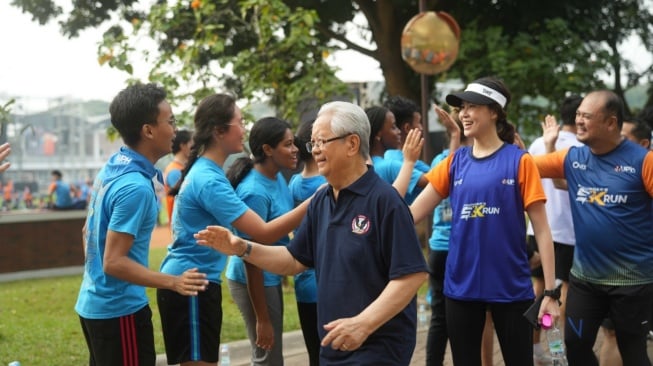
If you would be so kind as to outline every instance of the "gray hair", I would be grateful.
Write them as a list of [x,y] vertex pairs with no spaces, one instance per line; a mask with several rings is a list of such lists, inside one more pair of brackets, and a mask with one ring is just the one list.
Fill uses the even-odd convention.
[[324,104],[320,109],[317,115],[319,117],[325,114],[331,114],[331,131],[338,136],[345,135],[349,133],[358,135],[360,140],[360,147],[359,152],[363,158],[367,159],[369,156],[369,147],[370,125],[367,115],[361,107],[351,103],[339,101],[335,101]]

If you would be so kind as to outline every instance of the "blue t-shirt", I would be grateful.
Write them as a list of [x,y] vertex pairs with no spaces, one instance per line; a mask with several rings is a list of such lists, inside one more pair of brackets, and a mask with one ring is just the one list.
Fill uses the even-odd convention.
[[105,273],[103,267],[106,239],[108,230],[129,234],[135,238],[128,254],[129,258],[146,267],[148,266],[150,238],[158,217],[157,188],[162,187],[161,174],[145,157],[130,149],[123,147],[120,151],[112,156],[109,161],[100,171],[95,181],[86,222],[86,247],[84,276],[75,308],[79,316],[90,319],[108,319],[133,314],[149,303],[143,286],[124,281]]
[[[482,158],[474,158],[470,147],[462,147],[454,153],[450,168],[449,186],[451,207],[454,214],[445,272],[444,295],[454,299],[464,301],[477,301],[502,303],[532,300],[534,295],[527,253],[525,214],[519,172],[522,155],[526,152],[510,144],[505,144],[490,156]],[[535,165],[529,160],[533,165],[532,171],[537,173]],[[538,174],[536,180],[540,183]]]
[[[296,207],[297,206],[314,194],[320,186],[326,182],[326,177],[319,175],[305,178],[300,174],[295,174],[290,178],[289,188]],[[315,270],[310,268],[294,276],[295,293],[297,302],[306,303],[317,303],[317,286],[315,276]]]
[[[402,163],[396,160],[385,159],[379,156],[372,156],[371,160],[374,166],[374,170],[386,183],[392,184],[399,174],[402,166]],[[407,191],[405,196],[405,200],[409,205],[415,199],[421,190],[417,185],[424,172],[414,169],[413,170]]]
[[[336,319],[355,316],[377,299],[391,280],[407,275],[428,270],[408,207],[393,187],[382,180],[375,174],[373,166],[368,171],[348,187],[340,190],[336,201],[331,187],[317,192],[308,207],[307,214],[288,248],[292,255],[304,265],[315,268],[318,288],[318,330],[321,339],[326,335],[323,325]],[[416,339],[416,301],[414,297],[405,308],[371,334],[356,352],[343,352],[326,347],[321,348],[320,363],[331,364],[408,365],[414,350]]]
[[[292,210],[293,208],[293,201],[285,179],[281,173],[277,174],[276,179],[271,179],[265,176],[253,168],[243,179],[236,188],[236,192],[246,205],[255,212],[266,222],[268,222]],[[231,256],[227,268],[225,275],[229,279],[243,284],[247,283],[246,271],[244,263],[242,259],[236,256]],[[282,281],[283,276],[263,271],[264,286],[280,286]],[[286,246],[290,238],[286,235],[274,244]],[[251,237],[244,233],[236,230],[236,234],[242,238],[251,239]]]
[[651,152],[628,140],[624,140],[617,148],[606,154],[594,155],[587,146],[572,147],[568,150],[564,162],[564,170],[567,181],[576,238],[576,245],[571,273],[579,279],[598,284],[615,286],[648,284],[653,282],[653,248],[652,201],[647,189],[653,185],[653,181],[644,181],[642,175],[644,158]]
[[197,232],[204,229],[209,225],[219,225],[231,229],[231,224],[245,213],[249,209],[237,195],[228,180],[222,168],[214,162],[201,156],[192,166],[184,180],[176,197],[172,217],[172,225],[173,242],[168,247],[168,252],[161,265],[161,272],[178,275],[191,268],[198,268],[199,272],[206,273],[208,281],[221,283],[220,277],[228,257],[209,247],[198,245],[193,235]]
[[56,196],[55,206],[63,208],[72,206],[73,203],[71,195],[71,190],[69,184],[59,180],[55,182],[55,188],[54,192]]
[[[429,246],[432,251],[449,251],[449,242],[451,230],[452,212],[449,198],[444,198],[434,210],[432,230],[432,234],[429,240]],[[449,154],[449,149],[445,149],[433,159],[431,167],[435,167],[438,163],[446,158]]]
[[182,171],[178,169],[172,169],[167,173],[166,178],[166,182],[165,182],[168,187],[175,187],[175,186],[181,177],[182,175]]

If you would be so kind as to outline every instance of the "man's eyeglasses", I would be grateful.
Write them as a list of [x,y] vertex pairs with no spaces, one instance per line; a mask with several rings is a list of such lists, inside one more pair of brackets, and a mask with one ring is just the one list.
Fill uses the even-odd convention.
[[352,133],[348,133],[343,135],[327,139],[319,139],[312,141],[306,143],[306,148],[309,153],[315,148],[317,148],[321,150],[326,143],[332,142],[336,140],[343,139],[351,135],[352,135]]
[[175,116],[171,116],[169,120],[168,119],[168,124],[173,127],[175,127],[177,123],[177,120]]

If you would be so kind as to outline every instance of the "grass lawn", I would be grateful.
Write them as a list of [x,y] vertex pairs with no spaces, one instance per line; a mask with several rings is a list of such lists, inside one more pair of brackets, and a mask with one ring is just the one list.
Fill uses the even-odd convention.
[[[5,365],[14,360],[18,360],[24,366],[71,366],[88,364],[88,351],[74,307],[77,298],[82,274],[74,276],[28,280],[5,283],[0,283],[0,365]],[[221,337],[223,342],[245,339],[246,335],[242,318],[225,285],[223,289],[223,325]],[[294,291],[289,287],[284,289],[284,330],[300,329],[295,302]],[[153,313],[156,349],[158,353],[164,353],[164,348],[155,290],[148,288],[148,295]],[[166,252],[166,248],[152,248],[150,259],[150,267],[157,270]]]
[[[77,315],[74,308],[81,281],[81,275],[0,283],[0,365],[5,365],[14,360],[19,360],[24,366],[71,366],[88,364],[88,353]],[[245,339],[246,335],[242,318],[225,285],[223,289],[223,324],[221,337],[223,342]],[[300,329],[291,277],[288,286],[284,290],[284,331]],[[148,288],[148,295],[153,313],[156,349],[158,353],[164,353],[164,348],[155,290]],[[166,248],[152,248],[150,258],[150,267],[157,270],[166,252]],[[422,298],[426,292],[426,283],[420,290],[419,294]]]

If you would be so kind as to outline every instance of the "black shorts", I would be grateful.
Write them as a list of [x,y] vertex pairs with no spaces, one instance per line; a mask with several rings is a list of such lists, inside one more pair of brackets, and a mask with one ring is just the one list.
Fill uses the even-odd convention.
[[[570,270],[572,266],[575,246],[554,242],[555,272],[555,277],[568,283]],[[530,252],[531,250],[537,253],[537,243],[535,237],[529,234],[527,243]],[[539,266],[531,271],[532,277],[542,278],[544,277],[542,267]]]
[[567,299],[566,311],[567,321],[566,325],[571,325],[576,333],[591,336],[592,332],[580,332],[579,324],[587,323],[591,330],[592,324],[603,325],[618,332],[637,334],[644,338],[648,332],[648,323],[651,317],[650,309],[653,302],[653,284],[625,286],[598,285],[577,279],[572,275],[570,279],[570,286]]
[[174,291],[157,289],[157,299],[161,320],[167,359],[169,364],[177,364],[190,361],[202,361],[212,363],[219,362],[220,334],[222,323],[222,301],[221,286],[216,283],[210,282],[205,291],[200,291],[198,296],[183,296]]
[[614,322],[613,322],[611,318],[608,317],[603,320],[600,326],[609,330],[614,330],[615,328]]
[[152,320],[152,312],[148,305],[133,314],[111,319],[89,319],[80,317],[80,321],[89,351],[89,366],[112,366],[116,365],[133,366],[155,366],[156,360]]
[[554,242],[555,264],[555,270],[556,278],[566,282],[569,282],[570,269],[572,268],[575,246]]

